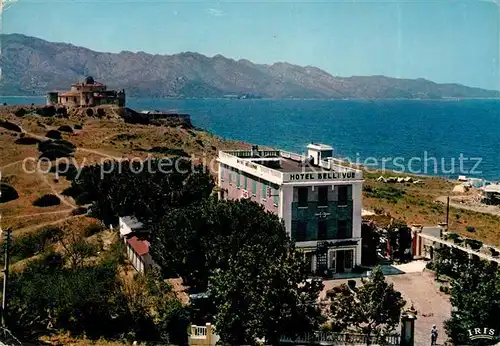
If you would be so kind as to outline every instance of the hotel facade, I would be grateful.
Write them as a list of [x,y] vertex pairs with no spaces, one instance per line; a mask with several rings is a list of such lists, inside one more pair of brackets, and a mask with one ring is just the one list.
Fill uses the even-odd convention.
[[283,221],[287,232],[304,253],[313,273],[317,275],[348,272],[361,263],[361,223],[363,175],[361,171],[341,165],[339,161],[333,158],[333,147],[321,144],[309,144],[307,148],[307,156],[281,151],[262,151],[255,146],[249,151],[220,151],[218,158],[219,167],[218,174],[219,194],[220,199],[249,199],[263,205],[265,209],[278,215]]

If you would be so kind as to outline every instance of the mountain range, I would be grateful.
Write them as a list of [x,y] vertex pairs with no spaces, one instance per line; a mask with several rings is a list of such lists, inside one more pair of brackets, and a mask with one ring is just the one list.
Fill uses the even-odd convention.
[[2,45],[0,95],[42,95],[51,90],[67,90],[71,84],[85,76],[90,75],[110,88],[125,89],[128,95],[140,97],[224,97],[228,95],[251,97],[274,98],[308,98],[331,99],[355,98],[370,99],[393,98],[416,99],[465,98],[500,98],[500,92],[468,87],[457,84],[439,84],[423,79],[401,79],[378,76],[335,77],[319,68],[308,66],[303,67],[283,62],[278,62],[271,65],[256,64],[246,60],[235,60],[219,55],[208,57],[197,53],[187,52],[171,55],[163,55],[124,51],[117,53],[103,53],[65,43],[55,43],[19,34],[1,35]]

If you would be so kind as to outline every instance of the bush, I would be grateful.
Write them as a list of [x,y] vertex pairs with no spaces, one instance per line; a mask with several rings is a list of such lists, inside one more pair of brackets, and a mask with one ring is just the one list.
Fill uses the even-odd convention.
[[7,130],[17,132],[22,132],[22,131],[21,127],[11,122],[7,121],[0,121],[0,127],[2,127],[6,129]]
[[106,114],[105,113],[104,109],[100,108],[98,108],[97,111],[97,115],[102,118],[103,116],[104,118]]
[[51,194],[47,194],[39,198],[35,201],[33,203],[34,206],[41,207],[48,207],[53,206],[60,205],[61,202],[59,198],[55,195]]
[[1,191],[0,198],[0,203],[5,203],[14,200],[15,200],[20,197],[19,196],[16,190],[10,185],[6,183],[0,182],[0,193]]
[[90,117],[92,117],[94,114],[93,110],[90,108],[89,107],[86,111],[86,115]]
[[17,109],[14,113],[14,115],[18,117],[22,117],[26,115],[27,113],[27,112],[24,108],[21,108]]
[[189,154],[187,153],[182,149],[176,149],[164,147],[154,147],[149,150],[149,152],[156,153],[158,153],[166,155],[180,156],[183,157],[189,157]]
[[58,173],[59,176],[63,176],[67,178],[69,180],[73,180],[77,173],[77,169],[76,168],[73,164],[65,162],[60,162],[56,165],[51,167],[50,172],[53,173]]
[[63,116],[63,117],[67,117],[67,109],[64,107],[59,107],[61,108],[57,108],[56,112],[58,113],[56,114]]
[[466,231],[471,233],[475,232],[475,228],[471,226],[466,226]]
[[51,130],[47,132],[46,136],[47,138],[56,139],[61,139],[62,137],[61,133],[59,131],[55,130]]
[[89,237],[101,232],[104,230],[102,226],[100,225],[94,224],[89,226],[85,229],[84,234],[85,237]]
[[74,125],[74,129],[79,130],[80,130],[84,127],[83,126],[79,124],[75,124],[77,125]]
[[73,215],[82,215],[87,213],[88,212],[88,208],[84,207],[79,207],[75,209],[70,213]]
[[22,137],[17,139],[14,143],[16,144],[23,145],[35,145],[40,143],[40,140],[36,139],[37,138],[23,136]]
[[57,242],[58,237],[62,235],[62,230],[59,228],[45,228],[41,230],[42,231],[27,234],[23,236],[13,239],[11,251],[12,256],[14,260],[19,260],[31,257],[41,252],[46,251],[49,247]]
[[58,128],[58,131],[63,132],[73,133],[73,128],[71,126],[67,125],[63,125]]
[[36,111],[37,114],[46,117],[52,117],[56,115],[56,108],[53,106],[44,106],[46,107],[38,108]]
[[67,157],[73,157],[76,146],[70,142],[65,140],[47,140],[39,143],[38,148],[41,153],[40,158],[44,157],[52,161],[58,158]]

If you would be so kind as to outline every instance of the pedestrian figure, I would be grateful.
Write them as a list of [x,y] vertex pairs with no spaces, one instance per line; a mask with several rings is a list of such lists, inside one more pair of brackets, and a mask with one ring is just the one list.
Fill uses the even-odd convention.
[[438,333],[436,325],[433,325],[431,331],[431,345],[436,345],[437,337],[438,337]]

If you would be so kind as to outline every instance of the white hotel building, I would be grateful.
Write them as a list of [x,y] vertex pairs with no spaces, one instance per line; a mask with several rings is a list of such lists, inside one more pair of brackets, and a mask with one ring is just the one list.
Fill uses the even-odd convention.
[[284,222],[287,232],[295,241],[297,247],[303,250],[313,272],[322,275],[327,271],[334,273],[348,272],[357,265],[361,265],[361,223],[363,175],[361,171],[340,165],[338,160],[333,158],[333,147],[320,144],[309,144],[307,148],[307,156],[281,151],[261,151],[255,146],[249,151],[220,151],[218,159],[219,165],[218,182],[220,189],[220,198],[234,199],[247,198],[263,205],[266,210],[276,213]]

